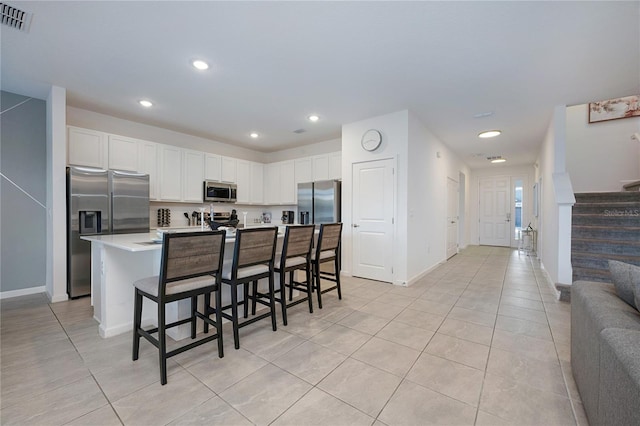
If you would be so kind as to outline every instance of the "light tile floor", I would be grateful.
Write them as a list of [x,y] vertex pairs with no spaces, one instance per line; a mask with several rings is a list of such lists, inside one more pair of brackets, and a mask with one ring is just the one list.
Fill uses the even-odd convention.
[[108,339],[99,338],[88,298],[49,305],[42,294],[1,301],[1,368],[0,423],[30,425],[162,425],[213,424],[236,425],[265,424],[382,425],[587,425],[587,421],[570,370],[570,304],[558,302],[535,260],[513,249],[471,246],[408,288],[348,277],[343,278],[343,301],[338,301],[335,292],[325,294],[324,309],[309,314],[304,303],[290,309],[289,325],[273,333],[267,320],[241,330],[241,350],[233,350],[230,329],[225,332],[225,358],[218,359],[215,342],[170,358],[168,385],[160,386],[156,349],[142,339],[140,360],[131,362],[131,333]]

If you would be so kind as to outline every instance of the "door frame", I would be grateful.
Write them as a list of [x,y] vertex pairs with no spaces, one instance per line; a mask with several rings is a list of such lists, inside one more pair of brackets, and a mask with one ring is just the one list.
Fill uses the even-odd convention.
[[[457,180],[447,175],[447,196],[446,201],[447,209],[445,229],[446,229],[445,250],[445,257],[447,257],[447,260],[459,253],[460,247],[460,191],[460,182]],[[448,241],[449,217],[448,213],[449,201],[449,181],[454,182],[456,186],[456,190],[455,199],[457,208],[456,209],[456,252],[452,255],[448,257]]]
[[391,259],[391,267],[392,271],[390,284],[396,284],[405,285],[405,281],[396,281],[397,269],[397,252],[396,248],[398,245],[397,238],[398,214],[397,209],[398,187],[398,161],[396,155],[391,157],[377,158],[369,160],[357,161],[351,163],[350,176],[352,186],[351,203],[351,211],[350,224],[351,228],[349,232],[351,235],[351,275],[355,277],[355,261],[356,257],[354,253],[355,249],[353,224],[354,226],[354,211],[353,204],[355,200],[353,182],[354,168],[358,165],[383,161],[391,160],[392,164],[392,186],[393,190],[392,213],[393,216],[391,230],[392,234],[391,239],[393,246],[393,255]]

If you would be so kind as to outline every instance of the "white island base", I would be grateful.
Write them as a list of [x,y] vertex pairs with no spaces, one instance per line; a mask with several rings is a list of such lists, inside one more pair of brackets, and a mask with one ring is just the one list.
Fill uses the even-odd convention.
[[[94,308],[94,317],[99,323],[99,333],[101,337],[107,338],[132,330],[133,326],[134,282],[139,279],[159,274],[163,244],[155,244],[152,240],[157,238],[156,232],[150,233],[111,235],[87,236],[81,238],[91,242],[92,282],[92,304]],[[166,308],[166,321],[171,322],[190,317],[191,309],[190,299],[169,303]],[[144,327],[157,324],[157,305],[153,302],[145,299],[143,303],[142,322]],[[176,341],[190,336],[190,324],[185,324],[167,330],[167,334]],[[227,238],[225,248],[225,261],[233,258],[235,238]],[[229,304],[230,296],[228,286],[223,286],[223,305]],[[244,294],[238,294],[238,301],[244,300]],[[282,242],[282,238],[278,238],[279,246]],[[278,278],[276,273],[276,284]]]

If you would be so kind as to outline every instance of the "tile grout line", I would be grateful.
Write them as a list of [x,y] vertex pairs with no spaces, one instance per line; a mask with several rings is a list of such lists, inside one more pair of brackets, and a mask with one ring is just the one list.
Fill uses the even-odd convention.
[[[117,411],[99,383],[93,372],[90,368],[85,365],[84,367],[89,373],[89,374],[96,385],[112,410],[122,425],[125,424]],[[56,313],[52,308],[51,303],[46,303],[54,316],[60,327],[63,331],[67,337],[67,338],[80,358],[85,364],[85,360],[65,328],[60,319]],[[104,407],[103,406],[84,414],[70,421],[73,421],[98,410]]]

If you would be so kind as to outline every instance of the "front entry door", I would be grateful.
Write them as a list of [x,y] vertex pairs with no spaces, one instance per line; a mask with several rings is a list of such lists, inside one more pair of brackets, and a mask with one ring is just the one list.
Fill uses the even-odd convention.
[[458,189],[458,182],[450,178],[447,178],[447,235],[446,258],[448,259],[457,254],[458,250],[458,208],[459,202]]
[[353,276],[388,282],[392,282],[393,237],[394,187],[394,170],[395,160],[389,159],[353,164],[352,174],[353,182]]
[[507,175],[506,176],[490,177],[480,179],[479,188],[480,194],[480,221],[479,225],[480,245],[486,245],[510,247],[511,242],[511,213],[510,190],[510,179]]

